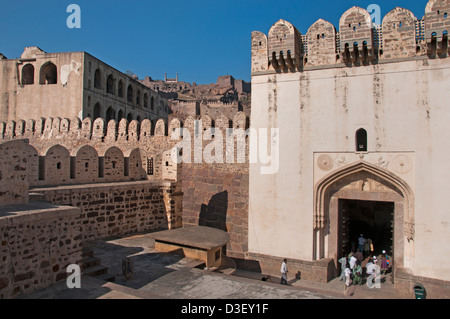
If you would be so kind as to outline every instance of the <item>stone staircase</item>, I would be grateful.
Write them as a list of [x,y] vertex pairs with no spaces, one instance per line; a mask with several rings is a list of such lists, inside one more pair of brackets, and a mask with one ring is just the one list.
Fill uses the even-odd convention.
[[114,282],[115,278],[114,276],[108,273],[108,268],[101,265],[101,261],[100,258],[94,256],[94,252],[91,248],[85,247],[82,251],[82,257],[81,264],[82,274],[86,276],[94,277],[101,280],[110,282]]

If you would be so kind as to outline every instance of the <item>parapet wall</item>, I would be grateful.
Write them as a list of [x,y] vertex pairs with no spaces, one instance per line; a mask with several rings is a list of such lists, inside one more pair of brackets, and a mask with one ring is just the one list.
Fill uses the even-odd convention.
[[0,206],[20,204],[24,204],[28,203],[28,186],[29,186],[27,177],[28,173],[27,157],[25,151],[28,145],[28,140],[18,140],[16,141],[9,141],[0,144],[0,152],[1,156],[0,167]]
[[[177,164],[172,161],[171,150],[181,139],[180,134],[171,134],[178,128],[187,129],[193,136],[194,132],[208,132],[221,130],[225,137],[225,130],[232,128],[245,128],[249,126],[249,119],[244,113],[240,112],[231,120],[222,115],[214,120],[207,116],[195,117],[189,116],[184,119],[173,118],[169,124],[161,119],[154,123],[149,120],[145,120],[140,123],[136,121],[129,123],[125,118],[118,123],[113,119],[106,124],[105,120],[100,118],[94,121],[87,117],[82,121],[78,118],[69,119],[51,118],[23,121],[12,121],[0,123],[0,141],[7,141],[27,138],[31,145],[24,145],[24,151],[29,170],[28,175],[28,180],[30,187],[45,186],[145,180],[162,180],[177,181]],[[210,142],[204,140],[203,147]]]
[[277,21],[270,29],[268,36],[258,31],[252,32],[252,74],[270,71],[284,72],[301,71],[316,67],[334,67],[338,64],[343,64],[348,67],[379,63],[383,61],[387,62],[398,59],[409,59],[417,57],[432,58],[446,58],[450,52],[448,34],[450,27],[450,0],[430,0],[425,9],[425,15],[423,19],[417,19],[410,10],[397,7],[391,11],[383,18],[382,25],[374,25],[370,14],[364,8],[352,7],[341,16],[339,24],[339,31],[330,23],[321,18],[309,28],[307,34],[303,35],[290,23],[284,20]]
[[105,238],[159,229],[169,229],[181,227],[181,212],[175,208],[175,203],[182,200],[175,198],[181,194],[171,182],[159,182],[141,181],[139,182],[128,182],[73,186],[64,186],[36,189],[35,191],[43,195],[45,200],[53,204],[74,206],[82,209],[79,216],[82,226],[81,235],[84,242]]
[[0,208],[0,294],[0,299],[13,298],[47,287],[66,278],[67,274],[67,266],[81,262],[82,241],[81,230],[80,209],[73,207],[66,207],[34,202],[30,205],[23,205],[6,208]]

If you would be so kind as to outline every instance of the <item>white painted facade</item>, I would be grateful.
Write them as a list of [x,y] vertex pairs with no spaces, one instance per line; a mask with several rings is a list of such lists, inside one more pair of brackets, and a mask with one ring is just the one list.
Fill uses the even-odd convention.
[[[261,164],[250,164],[249,207],[249,252],[298,260],[312,261],[331,257],[327,234],[315,232],[314,216],[316,209],[315,191],[321,180],[357,163],[366,163],[402,182],[409,190],[410,205],[405,204],[405,222],[411,222],[411,230],[400,231],[397,224],[394,231],[398,239],[403,241],[403,248],[396,254],[402,254],[404,268],[415,275],[450,281],[450,244],[450,206],[447,201],[450,188],[450,151],[449,147],[450,132],[447,128],[450,117],[450,59],[429,59],[425,56],[411,59],[386,62],[366,66],[350,67],[334,66],[294,72],[277,72],[270,70],[263,72],[254,72],[252,78],[252,106],[251,123],[253,129],[266,128],[279,128],[279,142],[280,161],[278,173],[270,175],[261,175]],[[356,153],[355,132],[362,127],[367,131],[368,152]],[[329,155],[320,159],[324,162],[319,162],[320,155]],[[324,244],[319,244],[323,237]]]

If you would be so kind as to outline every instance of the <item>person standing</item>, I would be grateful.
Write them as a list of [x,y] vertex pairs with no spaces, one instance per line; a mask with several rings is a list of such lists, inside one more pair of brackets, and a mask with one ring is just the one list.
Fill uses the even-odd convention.
[[356,264],[353,269],[353,283],[356,285],[361,285],[362,283],[362,271],[361,262],[358,260],[356,263]]
[[339,279],[341,281],[345,281],[345,269],[347,266],[347,259],[344,255],[340,260],[339,258],[339,262],[341,265],[341,273]]
[[382,256],[381,265],[381,272],[383,275],[387,275],[386,274],[388,270],[388,264],[387,260],[386,255],[384,255]]
[[363,236],[363,235],[362,233],[358,239],[358,251],[363,252],[364,250],[365,240]]
[[288,269],[287,266],[287,259],[284,259],[282,264],[281,267],[281,280],[280,284],[288,285],[287,278]]
[[352,270],[354,269],[355,264],[357,260],[357,259],[353,254],[350,258],[349,263],[351,271]]
[[364,258],[362,252],[361,252],[358,250],[354,255],[357,260],[361,262],[362,262]]
[[345,274],[345,286],[344,293],[346,296],[347,292],[348,287],[349,288],[351,281],[351,275],[352,271],[348,268],[346,268],[344,272]]
[[370,250],[370,254],[373,254],[374,250],[374,248],[373,241],[369,238],[367,239],[369,244]]

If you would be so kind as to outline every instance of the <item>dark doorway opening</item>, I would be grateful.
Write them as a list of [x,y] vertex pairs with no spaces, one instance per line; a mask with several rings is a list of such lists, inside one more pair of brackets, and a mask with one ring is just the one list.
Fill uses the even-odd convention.
[[[358,239],[362,233],[366,241],[368,238],[372,239],[374,251],[370,254],[378,256],[384,249],[389,256],[393,256],[393,230],[394,228],[393,221],[395,206],[393,202],[370,201],[339,199],[339,229],[338,251],[342,257],[343,255],[347,256],[351,251],[355,252],[358,248]],[[367,257],[365,253],[364,257]]]

